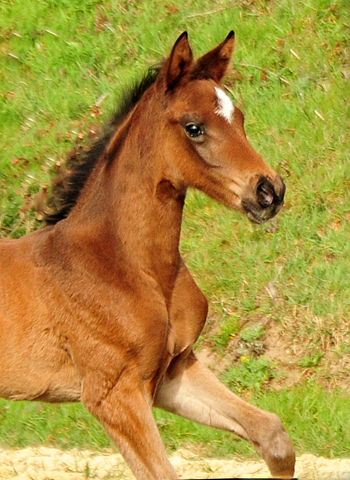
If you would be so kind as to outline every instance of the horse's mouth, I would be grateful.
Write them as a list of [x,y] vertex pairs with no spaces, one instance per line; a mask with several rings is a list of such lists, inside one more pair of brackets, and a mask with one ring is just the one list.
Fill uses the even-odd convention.
[[258,207],[247,201],[242,201],[242,205],[245,213],[248,219],[253,223],[257,224],[261,224],[271,219],[279,212],[283,205],[283,201],[275,203],[267,208]]
[[246,211],[246,215],[247,217],[252,223],[257,224],[261,224],[265,222],[267,220],[264,220],[251,211],[247,210]]

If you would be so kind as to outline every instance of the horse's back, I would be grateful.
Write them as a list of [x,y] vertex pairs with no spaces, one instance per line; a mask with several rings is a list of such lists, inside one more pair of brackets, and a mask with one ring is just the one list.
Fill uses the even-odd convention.
[[46,297],[45,286],[48,280],[42,277],[43,271],[36,265],[34,253],[37,245],[45,233],[45,229],[16,240],[0,239],[0,349],[1,353],[0,370],[0,397],[15,399],[39,399],[53,401],[71,401],[80,399],[80,381],[71,360],[64,348],[62,339],[57,331]]

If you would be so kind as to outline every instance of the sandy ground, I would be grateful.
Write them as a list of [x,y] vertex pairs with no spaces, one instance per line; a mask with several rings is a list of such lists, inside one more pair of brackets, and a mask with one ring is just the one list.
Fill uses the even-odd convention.
[[[120,455],[115,453],[71,450],[65,452],[52,448],[41,447],[16,450],[0,450],[0,479],[35,480],[46,480],[121,479],[130,480],[134,478]],[[211,459],[197,456],[187,450],[180,450],[169,458],[182,479],[192,479],[244,478],[267,478],[269,474],[264,462],[245,461],[221,459]],[[350,480],[350,459],[335,459],[331,460],[309,455],[303,455],[297,459],[296,476],[299,480]]]

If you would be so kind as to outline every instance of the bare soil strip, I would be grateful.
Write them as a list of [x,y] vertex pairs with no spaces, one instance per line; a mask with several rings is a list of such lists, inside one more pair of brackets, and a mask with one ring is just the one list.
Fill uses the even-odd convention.
[[[112,452],[101,452],[73,450],[69,451],[62,451],[52,448],[41,447],[15,450],[0,449],[0,480],[16,478],[18,480],[77,480],[96,479],[101,480],[114,479],[133,480],[133,476],[120,455]],[[228,478],[237,477],[262,478],[270,477],[264,462],[247,461],[221,459],[204,458],[187,450],[179,450],[170,457],[171,462],[177,470],[181,478],[202,479]],[[335,459],[331,460],[310,455],[303,455],[297,459],[296,477],[300,480],[350,480],[350,459]]]

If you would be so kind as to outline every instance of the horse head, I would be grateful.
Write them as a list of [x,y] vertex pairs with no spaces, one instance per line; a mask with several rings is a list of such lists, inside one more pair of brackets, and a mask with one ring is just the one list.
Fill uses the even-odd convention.
[[163,149],[168,163],[167,174],[171,183],[179,188],[188,186],[200,189],[210,196],[228,206],[244,213],[252,222],[261,223],[273,217],[282,208],[285,191],[285,186],[282,179],[274,170],[267,166],[261,157],[250,144],[245,133],[243,113],[234,105],[220,83],[228,70],[234,47],[234,34],[232,30],[224,41],[196,61],[194,60],[186,31],[177,40],[168,59],[161,69],[154,87],[163,111],[162,116],[166,127],[163,133]]

